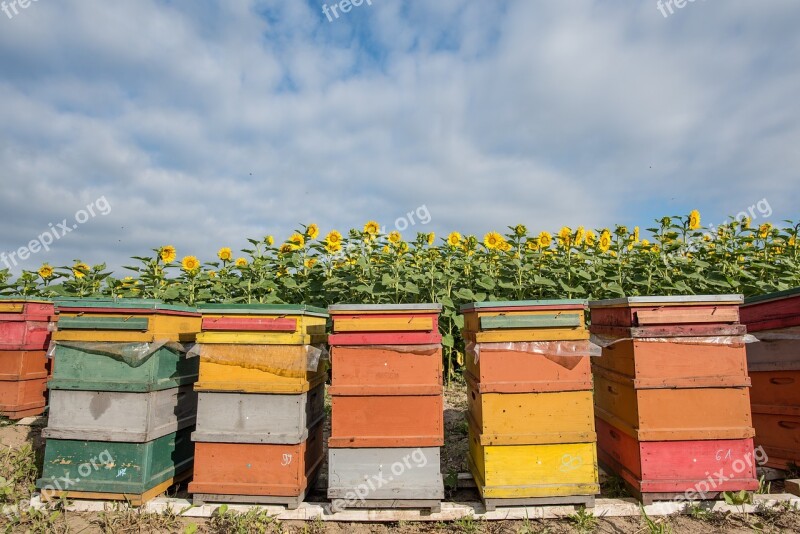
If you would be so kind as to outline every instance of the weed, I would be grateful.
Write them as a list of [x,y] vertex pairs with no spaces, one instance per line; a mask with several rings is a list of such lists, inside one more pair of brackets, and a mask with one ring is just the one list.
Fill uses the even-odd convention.
[[0,504],[16,504],[23,500],[28,500],[35,489],[35,482],[38,475],[35,452],[30,444],[27,443],[17,449],[5,448],[0,452]]
[[273,527],[282,528],[276,525],[276,520],[268,514],[268,512],[259,508],[254,508],[245,513],[239,513],[228,509],[228,505],[221,505],[213,514],[208,524],[210,532],[222,534],[264,534],[271,531]]
[[476,534],[479,530],[478,525],[473,516],[471,515],[467,515],[455,521],[455,525],[459,532],[466,534]]
[[759,479],[759,486],[756,492],[756,494],[762,495],[771,493],[771,483],[766,480],[766,475],[762,475]]
[[448,496],[450,496],[458,490],[458,472],[452,468],[444,478],[444,485],[447,492]]
[[585,507],[581,507],[573,514],[567,516],[568,521],[573,524],[578,532],[585,533],[593,532],[597,525],[597,519],[593,513],[587,511]]
[[160,514],[146,512],[142,509],[133,507],[126,503],[118,503],[108,506],[91,521],[104,532],[110,534],[147,531],[162,532],[175,532],[181,529],[182,523],[178,515],[171,511]]
[[647,530],[651,534],[667,534],[672,533],[672,529],[666,518],[662,518],[658,520],[651,519],[647,514],[644,505],[640,504],[640,512],[645,522]]
[[707,522],[714,520],[715,516],[714,512],[708,509],[708,507],[698,503],[691,503],[686,505],[686,513],[691,517],[696,520]]

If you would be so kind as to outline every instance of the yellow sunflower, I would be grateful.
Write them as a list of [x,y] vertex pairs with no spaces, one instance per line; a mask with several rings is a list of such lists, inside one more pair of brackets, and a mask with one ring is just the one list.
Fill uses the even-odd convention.
[[296,233],[289,238],[288,242],[293,250],[299,250],[305,246],[305,238],[302,234]]
[[389,242],[393,244],[397,244],[398,243],[402,240],[402,236],[400,232],[395,230],[390,233],[388,237]]
[[575,246],[580,246],[584,241],[586,236],[586,232],[584,227],[583,226],[579,226],[575,233]]
[[553,239],[551,233],[544,231],[539,234],[538,240],[540,247],[546,249],[550,247],[552,243]]
[[689,216],[689,229],[696,230],[700,228],[701,224],[701,216],[699,210],[693,210]]
[[760,238],[765,239],[771,234],[773,226],[769,223],[763,223],[759,228],[759,236]]
[[181,265],[183,270],[190,273],[199,270],[201,265],[198,259],[194,256],[185,256],[181,261]]
[[565,226],[559,231],[558,235],[559,245],[566,247],[570,246],[572,243],[572,232],[571,228]]
[[391,250],[389,246],[390,245],[384,245],[382,249],[382,252],[388,254]]
[[338,242],[328,242],[325,246],[326,251],[330,254],[334,254],[340,252],[342,248],[340,243]]
[[456,247],[460,245],[461,243],[462,237],[460,233],[458,232],[452,232],[448,235],[447,239],[447,243],[452,247]]
[[484,244],[486,248],[491,250],[498,249],[505,240],[499,233],[495,232],[490,232],[485,235],[484,240]]
[[601,235],[599,240],[598,247],[602,252],[606,252],[610,249],[612,242],[611,234],[608,230],[604,230]]
[[314,266],[317,262],[317,258],[307,258],[304,262],[305,267],[309,269],[314,267]]
[[319,228],[317,224],[309,224],[306,230],[306,235],[309,239],[314,240],[318,237],[319,233]]
[[216,271],[212,270],[208,271],[208,273],[209,279],[213,279],[216,278],[217,274]]
[[512,247],[512,246],[509,242],[504,240],[499,244],[498,245],[498,250],[505,252],[511,251]]
[[368,221],[364,226],[363,231],[370,236],[375,236],[379,233],[380,229],[379,224],[375,221]]
[[429,246],[433,246],[435,242],[435,233],[431,232],[427,234],[427,242]]
[[87,264],[80,262],[74,265],[72,269],[75,278],[81,279],[89,272],[90,268]]
[[528,239],[526,242],[526,246],[528,250],[533,251],[538,251],[540,248],[539,242],[538,238],[531,238],[533,239]]
[[640,241],[640,227],[636,226],[634,229],[633,236],[632,234],[633,240],[636,244],[637,243]]
[[43,280],[47,280],[53,277],[54,271],[53,267],[46,263],[39,268],[38,273]]
[[336,244],[340,244],[342,239],[341,233],[336,230],[333,230],[327,234],[325,240],[328,245]]
[[176,260],[176,251],[175,247],[171,245],[167,245],[162,247],[159,252],[160,259],[166,264],[170,264]]
[[748,229],[750,228],[752,221],[750,217],[745,217],[741,222],[741,227],[743,230]]
[[224,247],[218,250],[218,258],[224,262],[228,262],[232,260],[232,252],[230,248],[228,247]]
[[789,240],[788,242],[789,246],[794,247],[796,246],[796,237],[794,236],[792,236]]
[[264,240],[265,242],[268,246],[272,246],[274,243],[274,237],[271,235],[267,235]]
[[236,267],[243,268],[241,267],[245,267],[248,265],[248,261],[244,258],[241,257],[236,259],[235,263]]
[[526,226],[521,224],[519,224],[515,226],[514,231],[516,236],[518,237],[522,237],[526,236],[528,231]]
[[594,246],[596,239],[596,235],[593,231],[589,230],[586,234],[585,241],[587,246]]

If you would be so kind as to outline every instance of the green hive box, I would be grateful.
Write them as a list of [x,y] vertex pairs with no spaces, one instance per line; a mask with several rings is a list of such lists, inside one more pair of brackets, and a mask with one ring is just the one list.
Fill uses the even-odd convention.
[[142,392],[156,391],[178,387],[196,382],[198,376],[200,357],[189,358],[173,349],[162,347],[144,359],[126,358],[118,354],[101,353],[103,349],[93,348],[89,351],[68,343],[55,345],[53,376],[47,385],[49,389],[93,391]]
[[36,483],[37,489],[56,492],[85,492],[140,495],[191,468],[193,461],[194,447],[190,438],[193,426],[146,443],[121,443],[49,439],[46,444],[42,477]]

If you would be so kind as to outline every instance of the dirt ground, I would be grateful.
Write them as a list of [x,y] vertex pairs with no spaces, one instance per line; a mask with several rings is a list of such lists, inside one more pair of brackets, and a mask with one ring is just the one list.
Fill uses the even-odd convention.
[[[469,518],[447,523],[401,523],[383,524],[315,522],[278,522],[257,511],[246,516],[227,514],[207,520],[151,515],[109,506],[105,513],[83,514],[55,510],[47,514],[23,515],[23,521],[9,522],[8,518],[0,516],[0,527],[8,532],[137,533],[174,532],[190,534],[194,533],[261,532],[317,534],[359,534],[393,532],[426,533],[462,532],[466,534],[489,533],[519,533],[523,534],[592,532],[621,534],[654,533],[696,534],[703,533],[800,532],[800,512],[787,510],[747,515],[702,514],[698,517],[674,516],[667,518],[653,518],[655,524],[649,526],[643,517],[617,518],[594,518],[591,514],[544,521],[479,521]],[[442,468],[448,492],[448,500],[478,501],[477,493],[470,489],[454,489],[457,474],[467,472],[468,434],[465,414],[467,407],[466,388],[462,385],[454,385],[446,390],[444,419],[446,444],[442,451]],[[15,425],[0,421],[0,456],[30,444],[40,457],[44,444],[41,438],[41,426]],[[4,495],[2,485],[11,475],[0,471],[0,502],[10,502]],[[318,489],[308,498],[312,501],[325,500],[324,491]],[[170,491],[174,496],[186,497],[185,486]],[[778,485],[773,485],[773,492],[783,489]],[[326,486],[323,474],[319,487]],[[330,432],[329,421],[326,425],[326,437]],[[0,467],[8,471],[6,461]],[[620,491],[612,487],[611,492]],[[603,488],[608,495],[609,488]]]

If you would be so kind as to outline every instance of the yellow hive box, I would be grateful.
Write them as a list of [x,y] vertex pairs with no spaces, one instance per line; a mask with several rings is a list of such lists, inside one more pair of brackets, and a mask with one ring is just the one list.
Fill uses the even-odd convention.
[[579,443],[596,441],[594,421],[594,408],[592,391],[578,391],[547,393],[479,393],[477,381],[467,374],[469,418],[481,435],[482,444],[488,445]]
[[598,476],[596,443],[579,443],[524,445],[505,445],[483,446],[475,428],[470,426],[470,451],[468,462],[476,484],[483,499],[513,499],[582,496],[592,496],[600,492]]
[[255,345],[313,345],[327,342],[327,335],[323,334],[309,335],[305,334],[283,333],[228,332],[203,332],[197,336],[197,342],[205,344],[232,344]]
[[195,391],[230,391],[256,393],[300,394],[308,391],[326,378],[327,362],[319,359],[321,349],[300,345],[251,345],[221,344],[200,346],[199,378],[195,386]]

